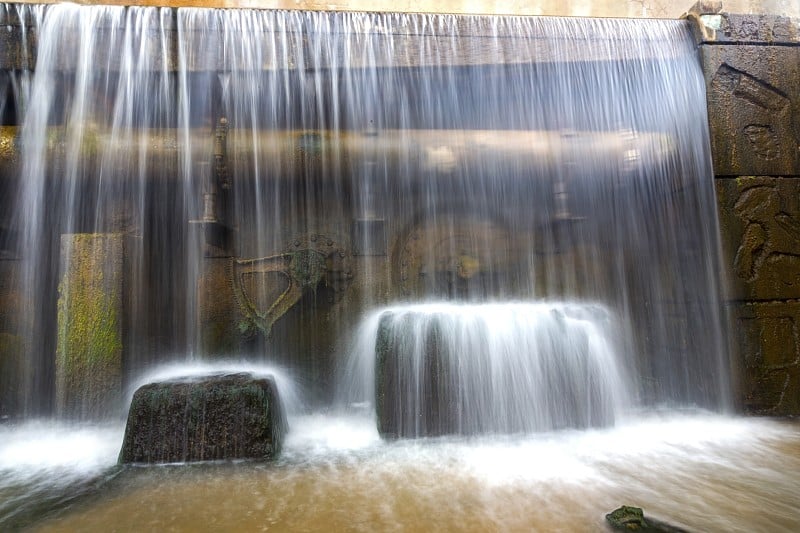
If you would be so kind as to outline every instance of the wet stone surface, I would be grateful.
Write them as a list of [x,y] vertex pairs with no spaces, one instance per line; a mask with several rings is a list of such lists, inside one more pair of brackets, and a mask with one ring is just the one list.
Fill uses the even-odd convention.
[[274,379],[270,377],[256,377],[248,373],[237,373],[148,384],[138,389],[132,400],[120,459],[120,463],[160,463],[206,461],[232,459],[272,459],[279,454],[287,427],[286,419]]

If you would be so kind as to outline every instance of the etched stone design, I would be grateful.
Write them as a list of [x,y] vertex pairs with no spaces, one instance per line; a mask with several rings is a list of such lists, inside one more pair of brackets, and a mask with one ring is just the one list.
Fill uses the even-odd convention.
[[758,175],[796,175],[800,170],[800,152],[797,148],[800,135],[796,118],[798,97],[797,88],[797,61],[800,57],[794,52],[774,47],[746,47],[734,53],[729,47],[710,47],[704,51],[704,61],[714,69],[708,87],[709,121],[711,129],[714,164],[716,174],[729,176]]
[[781,154],[779,138],[771,125],[751,124],[742,129],[742,133],[749,142],[754,153],[758,156],[767,161],[779,158]]
[[321,283],[332,291],[331,300],[335,300],[345,291],[353,277],[350,254],[332,237],[314,234],[296,239],[283,253],[261,258],[232,260],[233,292],[246,320],[239,325],[240,333],[247,334],[259,331],[269,338],[274,324],[299,302],[306,291],[315,290]]
[[747,73],[723,63],[719,68],[715,77],[715,82],[738,98],[768,111],[779,112],[788,108],[791,103],[787,95],[775,87]]
[[[745,407],[750,411],[761,414],[779,414],[795,411],[797,401],[797,391],[800,373],[800,335],[798,334],[797,317],[777,308],[769,313],[775,316],[739,317],[738,324],[740,343],[744,356],[744,376],[743,388]],[[781,306],[780,303],[765,304],[769,307]],[[756,315],[765,313],[758,307]]]
[[800,219],[794,214],[785,210],[777,186],[760,185],[743,190],[734,204],[734,212],[745,224],[742,238],[734,259],[734,268],[739,277],[748,282],[755,282],[761,275],[761,271],[766,267],[780,278],[782,274],[787,274],[782,282],[791,285],[798,282],[797,277],[800,272]]
[[393,266],[395,280],[405,296],[423,297],[432,295],[454,297],[486,295],[497,289],[500,277],[509,275],[516,266],[517,261],[515,244],[510,231],[497,222],[469,216],[451,215],[432,221],[422,221],[399,241],[394,255]]

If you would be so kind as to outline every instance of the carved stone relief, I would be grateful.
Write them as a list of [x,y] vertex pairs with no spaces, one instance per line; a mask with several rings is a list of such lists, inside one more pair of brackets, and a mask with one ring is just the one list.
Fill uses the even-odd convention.
[[740,366],[742,393],[745,409],[753,413],[780,415],[797,413],[800,408],[800,326],[800,303],[794,302],[743,303],[736,308],[736,321],[741,357],[739,362]]
[[720,205],[720,216],[725,250],[735,292],[730,297],[737,299],[765,300],[800,298],[800,180],[787,178],[759,178],[751,177],[732,180],[720,180],[716,182]]
[[703,46],[704,66],[708,83],[708,102],[715,171],[717,175],[800,175],[800,47],[749,46],[724,47],[720,46]]
[[321,284],[330,291],[330,303],[339,298],[349,285],[353,277],[353,267],[348,247],[341,244],[341,240],[325,235],[313,234],[294,239],[284,252],[263,258],[247,259],[236,258],[232,260],[232,281],[233,291],[241,312],[245,318],[239,326],[240,333],[248,335],[259,331],[266,336],[270,336],[273,325],[301,300],[306,291],[316,290]]

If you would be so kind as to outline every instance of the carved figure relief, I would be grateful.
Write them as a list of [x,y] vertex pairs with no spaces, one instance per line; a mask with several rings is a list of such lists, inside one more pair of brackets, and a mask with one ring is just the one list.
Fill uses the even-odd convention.
[[743,128],[742,132],[744,136],[749,142],[754,153],[759,157],[768,161],[780,157],[780,143],[777,134],[771,125],[751,124]]
[[233,259],[232,269],[234,294],[241,310],[246,319],[240,326],[241,333],[246,334],[259,331],[269,338],[275,323],[300,301],[306,291],[317,289],[321,284],[332,291],[331,299],[336,300],[348,287],[353,277],[351,258],[346,248],[329,236],[313,234],[298,238],[283,252],[272,256],[252,259]]
[[735,271],[740,278],[748,282],[754,282],[762,276],[762,271],[768,266],[769,275],[786,284],[793,285],[799,283],[800,269],[800,218],[784,209],[778,187],[764,185],[745,189],[734,204],[734,212],[745,224],[741,242],[734,259]]
[[745,386],[744,390],[746,407],[754,412],[764,414],[791,412],[795,409],[792,404],[795,400],[798,385],[797,370],[800,363],[800,337],[795,316],[778,313],[772,316],[739,317],[738,322],[738,330],[741,337],[740,345],[744,348],[745,360]]
[[792,168],[799,163],[794,149],[800,141],[800,132],[793,126],[791,97],[780,88],[726,63],[721,64],[710,84],[711,120],[716,153],[715,164],[726,173],[741,174],[768,172],[778,174],[793,173]]

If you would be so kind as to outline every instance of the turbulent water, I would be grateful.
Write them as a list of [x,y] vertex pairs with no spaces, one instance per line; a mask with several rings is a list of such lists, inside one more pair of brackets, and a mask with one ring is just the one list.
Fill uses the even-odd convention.
[[[800,514],[797,509],[800,429],[795,424],[753,419],[732,419],[708,414],[673,413],[623,420],[613,429],[546,433],[527,436],[382,442],[371,418],[318,415],[290,418],[292,430],[278,464],[234,463],[120,469],[115,464],[122,427],[77,428],[28,425],[10,433],[0,426],[0,524],[5,530],[33,523],[39,531],[75,531],[163,529],[186,531],[227,529],[246,530],[263,529],[319,531],[429,530],[458,531],[603,531],[604,514],[624,503],[642,506],[646,514],[695,531],[795,531],[800,525]],[[40,452],[51,448],[56,428],[63,454],[45,460]]]

